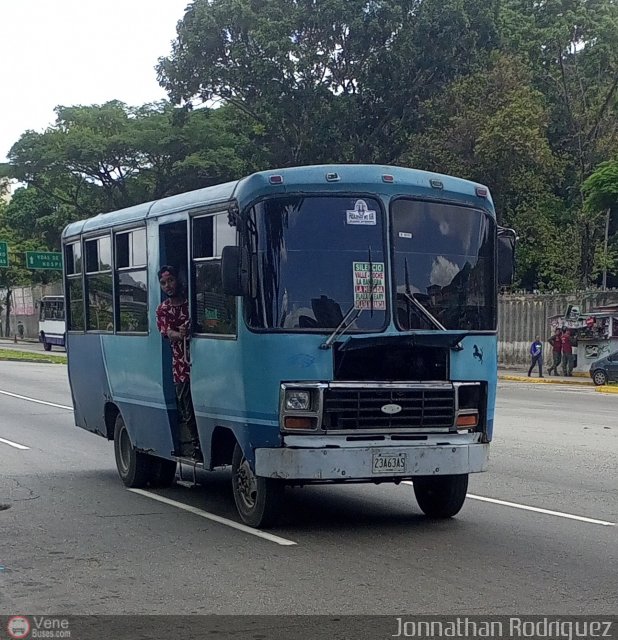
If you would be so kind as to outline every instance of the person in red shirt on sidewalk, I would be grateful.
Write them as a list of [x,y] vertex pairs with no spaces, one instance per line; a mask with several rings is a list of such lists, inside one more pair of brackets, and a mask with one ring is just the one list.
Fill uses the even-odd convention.
[[564,376],[572,376],[574,364],[573,347],[573,343],[570,330],[566,329],[562,336],[562,368]]
[[177,272],[174,267],[165,265],[158,272],[161,289],[169,297],[157,307],[156,313],[157,327],[162,336],[170,341],[172,352],[172,366],[179,422],[179,428],[178,432],[180,449],[177,453],[183,457],[191,457],[198,460],[203,460],[192,399],[190,384],[190,358],[189,354],[190,320],[188,302],[178,278]]

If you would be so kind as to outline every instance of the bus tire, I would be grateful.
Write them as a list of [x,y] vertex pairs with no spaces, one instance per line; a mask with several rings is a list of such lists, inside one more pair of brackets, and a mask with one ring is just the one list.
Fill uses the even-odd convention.
[[431,518],[443,519],[455,516],[462,508],[466,497],[468,485],[468,474],[460,475],[424,476],[413,479],[414,490],[417,502],[424,514]]
[[233,454],[232,463],[232,486],[235,503],[239,514],[244,523],[255,528],[265,528],[273,525],[279,517],[283,503],[284,485],[280,480],[256,476],[248,463],[240,446],[236,443]]
[[157,460],[150,456],[136,451],[132,443],[127,429],[123,419],[119,412],[115,420],[114,438],[114,449],[117,468],[119,475],[125,486],[132,488],[142,488],[155,479]]

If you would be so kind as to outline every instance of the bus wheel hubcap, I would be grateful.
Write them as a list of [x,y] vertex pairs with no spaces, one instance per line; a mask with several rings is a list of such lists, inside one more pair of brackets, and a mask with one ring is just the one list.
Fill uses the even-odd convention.
[[243,459],[237,473],[237,483],[239,495],[246,507],[250,509],[254,507],[255,505],[257,494],[257,485],[256,478],[251,469],[246,459]]

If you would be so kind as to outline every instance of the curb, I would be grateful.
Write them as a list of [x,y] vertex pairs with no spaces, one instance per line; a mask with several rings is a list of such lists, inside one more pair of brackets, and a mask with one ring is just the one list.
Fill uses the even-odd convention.
[[603,386],[599,386],[595,387],[595,391],[602,393],[609,394],[618,394],[618,386],[614,386],[604,385]]
[[[506,375],[499,375],[497,379],[508,381],[525,383],[542,384],[552,384],[576,386],[592,387],[593,385],[592,381],[574,380],[555,380],[542,378],[542,379],[524,376]],[[618,387],[616,391],[618,393]]]

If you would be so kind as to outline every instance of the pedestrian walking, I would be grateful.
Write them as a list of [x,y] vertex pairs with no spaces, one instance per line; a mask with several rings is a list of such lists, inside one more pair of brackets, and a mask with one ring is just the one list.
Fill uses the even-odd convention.
[[539,378],[543,378],[542,363],[543,359],[542,356],[543,344],[538,335],[535,340],[531,345],[530,350],[531,360],[531,364],[528,373],[528,377],[530,377],[534,368],[538,365],[539,374]]
[[573,340],[571,335],[571,331],[567,329],[563,332],[561,341],[562,343],[562,368],[564,376],[572,376],[574,364],[573,347]]
[[558,374],[558,366],[560,365],[562,357],[562,331],[560,328],[556,328],[554,335],[552,335],[548,341],[552,349],[552,362],[548,370],[548,375],[552,375],[552,371],[556,377]]

